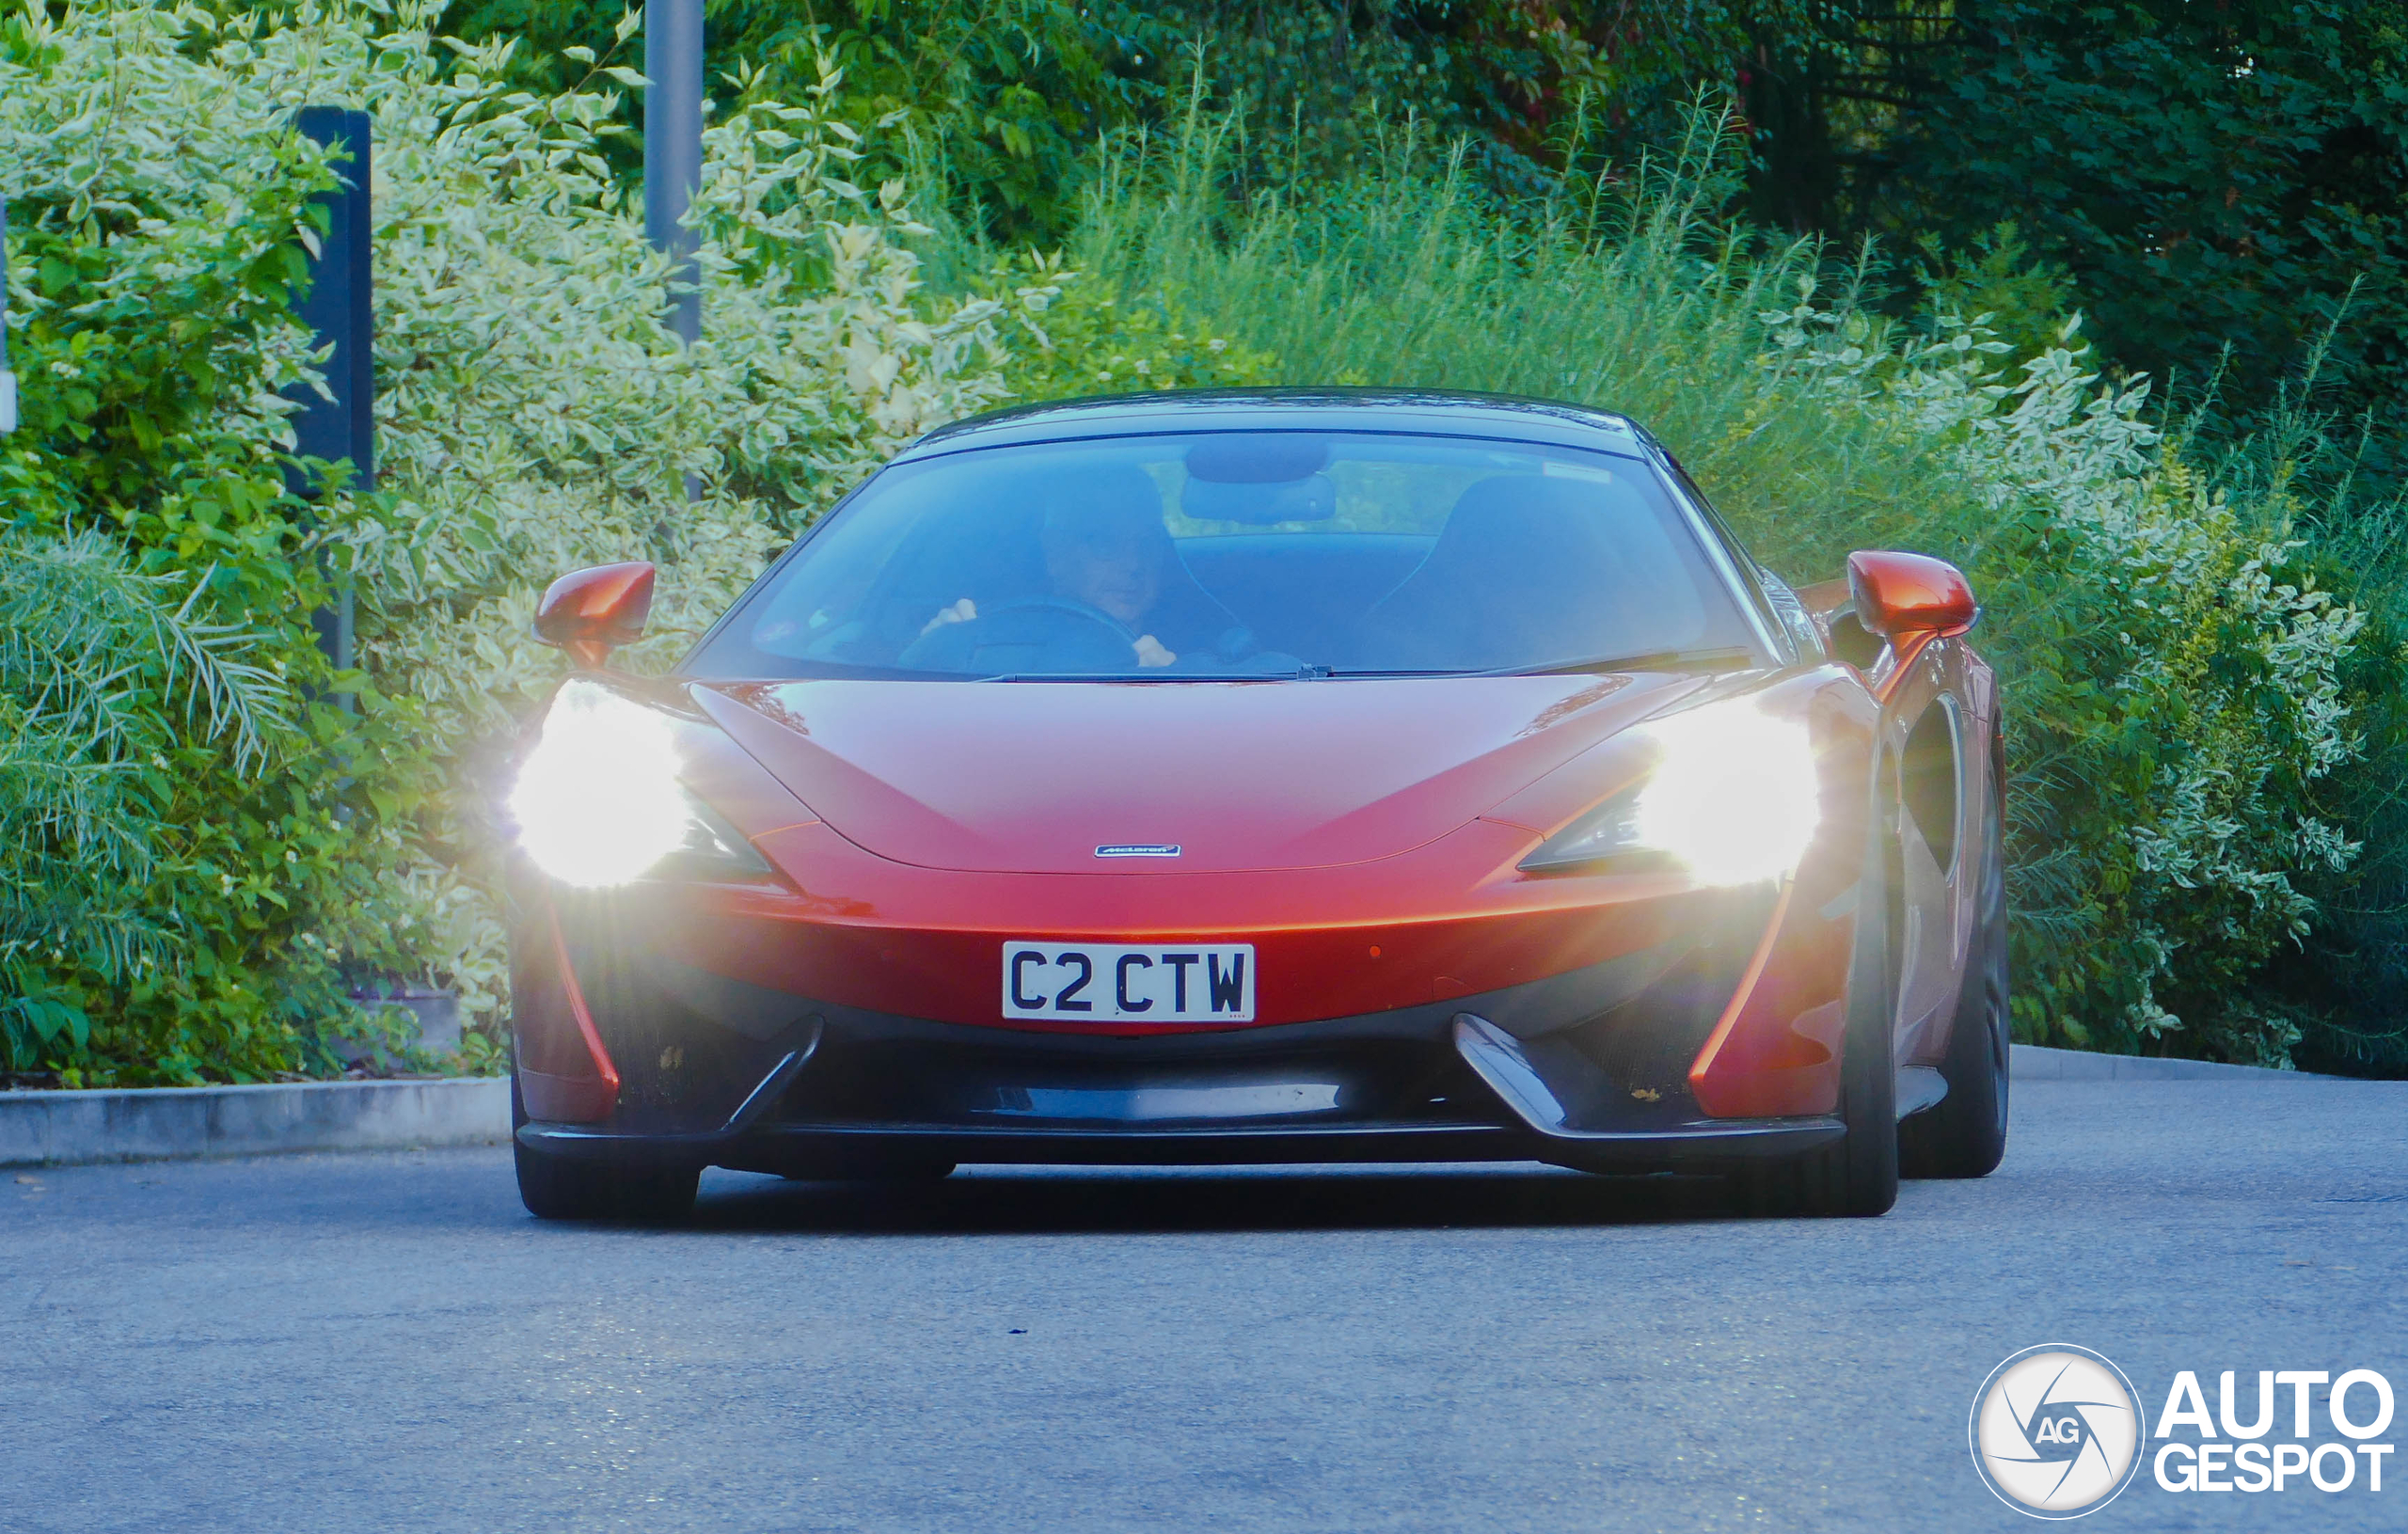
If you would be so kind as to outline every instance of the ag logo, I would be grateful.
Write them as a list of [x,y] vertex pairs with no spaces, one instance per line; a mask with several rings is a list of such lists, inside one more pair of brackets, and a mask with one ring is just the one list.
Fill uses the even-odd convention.
[[2130,1381],[2104,1356],[2070,1344],[2047,1344],[2014,1354],[1994,1370],[1977,1396],[1968,1429],[1973,1461],[1986,1484],[2007,1504],[2034,1516],[2055,1520],[2077,1518],[2107,1504],[2129,1484],[2139,1467],[2145,1428]]

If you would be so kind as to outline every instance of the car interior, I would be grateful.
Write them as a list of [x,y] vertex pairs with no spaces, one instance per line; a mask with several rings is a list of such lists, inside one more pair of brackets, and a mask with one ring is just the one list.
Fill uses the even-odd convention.
[[[879,516],[857,503],[787,570],[749,625],[750,646],[765,658],[938,674],[1293,674],[1307,668],[1386,672],[1477,671],[1730,641],[1737,614],[1718,614],[1702,554],[1668,522],[1659,488],[1631,489],[1645,472],[1592,469],[1482,444],[1444,444],[1455,463],[1338,454],[1324,438],[1203,440],[1167,452],[1159,438],[1115,457],[1093,449],[1030,451],[987,467],[943,459],[896,486]],[[1065,591],[1049,556],[1054,523],[1073,502],[1077,514],[1117,517],[1151,573],[1143,618],[1122,621]],[[1132,640],[1152,636],[1174,659],[1133,661]]]

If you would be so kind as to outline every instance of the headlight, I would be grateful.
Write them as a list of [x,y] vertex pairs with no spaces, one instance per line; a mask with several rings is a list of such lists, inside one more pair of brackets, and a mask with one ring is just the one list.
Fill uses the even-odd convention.
[[1554,871],[1628,858],[1673,860],[1700,883],[1725,887],[1778,878],[1796,867],[1820,822],[1818,781],[1807,729],[1798,722],[1768,717],[1749,699],[1701,707],[1641,726],[1660,753],[1646,781],[1592,810],[1549,840],[1518,865],[1525,871]]
[[625,884],[658,868],[705,876],[745,878],[766,875],[769,868],[747,841],[681,785],[673,736],[667,720],[596,685],[571,681],[557,695],[507,800],[521,847],[545,873],[566,884],[592,889]]

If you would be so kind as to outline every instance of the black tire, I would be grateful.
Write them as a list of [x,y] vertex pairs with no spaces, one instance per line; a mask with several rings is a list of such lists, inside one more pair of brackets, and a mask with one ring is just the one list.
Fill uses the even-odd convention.
[[699,1167],[637,1167],[555,1156],[531,1149],[515,1138],[515,1131],[528,1122],[515,1076],[512,1088],[515,1164],[522,1203],[531,1213],[541,1219],[603,1221],[648,1224],[674,1223],[690,1216],[698,1192]]
[[1973,935],[1947,1054],[1940,1068],[1948,1087],[1943,1099],[1901,1123],[1901,1164],[1905,1176],[1920,1178],[1973,1178],[1988,1176],[2003,1160],[2008,1129],[2010,1026],[2007,917],[2000,816],[1995,803],[1985,826]]
[[1748,1207],[1760,1213],[1816,1217],[1873,1217],[1884,1214],[1895,1204],[1899,1180],[1899,1140],[1895,1106],[1894,1044],[1895,973],[1891,954],[1893,868],[1886,836],[1877,839],[1858,894],[1859,929],[1851,958],[1839,1109],[1847,1130],[1838,1143],[1782,1162],[1749,1170],[1739,1180]]

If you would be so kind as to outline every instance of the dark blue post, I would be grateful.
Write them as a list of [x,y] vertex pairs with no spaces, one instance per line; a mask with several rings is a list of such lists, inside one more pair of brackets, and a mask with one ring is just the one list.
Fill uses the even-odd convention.
[[[296,127],[304,136],[338,151],[332,160],[342,183],[316,198],[329,214],[318,255],[309,261],[310,288],[295,312],[313,330],[316,346],[334,348],[324,369],[331,402],[304,387],[292,395],[302,407],[293,419],[298,455],[351,464],[350,488],[363,491],[373,485],[372,229],[370,199],[371,120],[364,111],[312,105],[296,113]],[[337,607],[311,614],[322,648],[339,670],[352,665],[353,597],[346,582]],[[314,497],[324,487],[296,482],[294,493]]]

